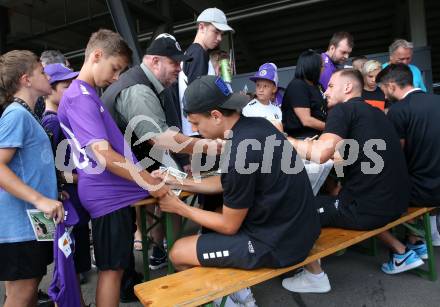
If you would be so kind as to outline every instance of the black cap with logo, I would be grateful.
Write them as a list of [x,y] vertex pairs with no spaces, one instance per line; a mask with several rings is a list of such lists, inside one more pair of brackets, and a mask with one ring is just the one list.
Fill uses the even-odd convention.
[[150,55],[165,56],[179,62],[183,61],[185,62],[192,61],[193,58],[185,54],[182,50],[179,44],[173,36],[164,32],[155,38],[147,49],[145,54]]
[[243,108],[249,101],[248,96],[240,94],[232,93],[228,86],[220,77],[212,76],[202,76],[194,80],[187,88],[184,94],[184,112],[188,114],[195,113],[201,113],[208,112],[217,108],[227,109],[241,111]]

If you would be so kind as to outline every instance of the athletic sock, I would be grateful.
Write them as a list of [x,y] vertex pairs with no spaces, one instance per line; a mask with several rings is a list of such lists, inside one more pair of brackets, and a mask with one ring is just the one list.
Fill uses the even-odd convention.
[[431,232],[433,235],[439,236],[439,232],[437,226],[437,216],[430,216],[430,220]]
[[317,274],[311,273],[313,272],[308,272],[311,274],[309,275],[316,279],[320,279],[320,278],[324,277],[325,273],[323,271]]

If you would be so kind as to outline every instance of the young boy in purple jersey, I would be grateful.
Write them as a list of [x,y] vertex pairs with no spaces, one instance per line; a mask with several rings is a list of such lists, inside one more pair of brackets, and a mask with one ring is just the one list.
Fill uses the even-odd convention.
[[[76,169],[71,172],[65,173],[61,173],[63,184],[63,188],[69,195],[69,199],[79,217],[78,221],[73,227],[72,232],[75,243],[74,246],[73,258],[75,266],[75,270],[79,281],[79,274],[89,271],[91,266],[89,230],[88,223],[90,219],[89,215],[82,206],[78,196],[77,185],[78,182]],[[53,136],[52,140],[55,151],[65,139],[57,115],[58,107],[65,90],[69,87],[73,79],[78,76],[78,72],[74,72],[63,64],[57,63],[54,64],[49,64],[44,67],[44,71],[49,78],[49,82],[52,88],[52,93],[45,97],[45,110],[42,117],[42,125],[47,131],[51,132]],[[58,158],[58,162],[57,166],[59,171],[62,171],[69,162],[70,148],[61,146],[59,150],[66,149]],[[81,296],[82,306],[86,305]],[[64,273],[60,268],[58,272]]]
[[132,52],[119,34],[108,30],[100,30],[92,34],[85,51],[85,61],[78,76],[64,93],[58,111],[58,115],[62,129],[72,148],[72,157],[78,172],[78,191],[81,202],[92,218],[92,229],[96,263],[99,271],[96,298],[97,306],[118,306],[121,279],[124,269],[128,268],[133,241],[133,216],[130,205],[150,195],[161,199],[170,189],[160,186],[161,180],[151,177],[149,173],[139,168],[136,160],[118,127],[96,93],[94,87],[105,87],[117,80],[120,74],[129,63]]

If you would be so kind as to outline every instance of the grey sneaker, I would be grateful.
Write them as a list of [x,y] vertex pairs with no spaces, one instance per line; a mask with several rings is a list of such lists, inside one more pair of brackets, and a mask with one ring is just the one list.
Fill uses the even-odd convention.
[[252,293],[250,288],[244,288],[234,293],[230,294],[230,297],[233,301],[241,306],[248,307],[258,307]]

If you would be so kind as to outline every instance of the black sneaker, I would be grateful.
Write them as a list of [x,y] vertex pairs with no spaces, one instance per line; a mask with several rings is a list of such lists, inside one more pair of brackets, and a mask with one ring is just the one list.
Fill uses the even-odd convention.
[[41,290],[38,290],[37,297],[37,306],[40,307],[54,307],[55,305],[49,295]]
[[156,257],[152,255],[151,257],[150,255],[149,262],[150,262],[149,267],[152,270],[157,270],[164,267],[168,265],[168,260],[166,255],[161,257]]
[[134,286],[140,283],[142,283],[143,279],[143,275],[140,273],[133,271],[130,276],[130,277],[122,281],[120,292],[120,302],[122,303],[126,303],[137,302],[138,300],[134,292]]

